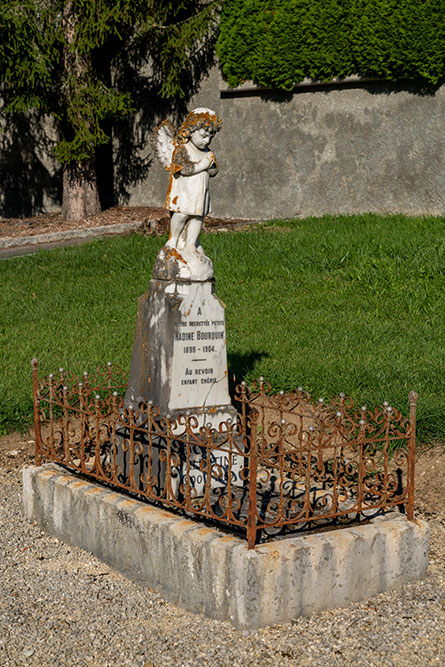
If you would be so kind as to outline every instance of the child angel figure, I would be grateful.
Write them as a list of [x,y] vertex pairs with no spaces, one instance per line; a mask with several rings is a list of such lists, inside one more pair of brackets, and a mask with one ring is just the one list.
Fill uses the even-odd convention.
[[191,111],[177,133],[170,120],[164,121],[155,131],[155,148],[160,161],[170,173],[170,179],[165,206],[171,213],[170,236],[165,248],[174,249],[186,256],[188,262],[199,259],[207,259],[199,242],[199,238],[204,217],[210,212],[209,179],[218,173],[218,167],[213,153],[209,148],[210,143],[216,133],[220,130],[222,122],[215,112],[207,108],[199,107]]

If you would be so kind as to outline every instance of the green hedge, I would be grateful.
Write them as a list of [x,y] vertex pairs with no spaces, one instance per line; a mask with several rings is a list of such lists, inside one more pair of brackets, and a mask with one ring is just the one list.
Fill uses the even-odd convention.
[[257,84],[278,89],[291,90],[294,85],[307,77],[313,80],[328,81],[335,77],[342,78],[355,74],[365,77],[380,77],[391,80],[410,79],[421,79],[433,84],[440,82],[445,72],[445,0],[226,0],[222,12],[217,51],[225,79],[232,88],[246,80],[252,80]]

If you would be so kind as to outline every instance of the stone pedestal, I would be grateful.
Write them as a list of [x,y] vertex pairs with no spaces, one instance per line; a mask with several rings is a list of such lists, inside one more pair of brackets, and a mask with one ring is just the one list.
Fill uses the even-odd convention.
[[224,306],[214,293],[214,282],[180,282],[153,279],[150,283],[150,291],[139,298],[138,312],[133,351],[126,401],[126,405],[136,407],[140,401],[152,401],[165,417],[168,413],[173,419],[177,414],[189,411],[198,418],[200,425],[210,424],[217,428],[221,421],[236,418],[236,412],[231,403],[228,390],[228,379]]
[[[220,423],[227,420],[236,421],[237,415],[229,397],[224,305],[214,293],[214,281],[181,281],[154,279],[150,281],[150,291],[139,298],[138,311],[129,381],[125,401],[127,407],[136,408],[142,402],[151,402],[160,409],[161,417],[174,418],[187,412],[196,417],[198,423],[196,430],[206,425],[217,430]],[[207,473],[199,466],[208,453],[198,445],[190,448],[187,462],[183,443],[174,441],[171,446],[181,464],[169,467],[171,483],[175,496],[184,484],[186,470],[192,486],[198,495],[204,492]],[[164,438],[157,438],[149,453],[148,443],[141,434],[139,450],[133,462],[135,474],[138,478],[147,471],[149,455],[152,474],[155,470],[158,490],[162,489],[166,478],[166,466],[170,464],[160,455],[166,444]],[[211,464],[217,464],[224,474],[211,479],[211,488],[226,486],[229,473],[234,484],[243,485],[239,477],[244,461],[242,456],[233,454],[230,466],[228,453],[215,449],[211,454]],[[120,446],[118,460],[124,480],[128,477],[129,453]],[[128,437],[127,429],[121,429],[120,441]],[[183,426],[178,426],[172,434],[183,432]]]

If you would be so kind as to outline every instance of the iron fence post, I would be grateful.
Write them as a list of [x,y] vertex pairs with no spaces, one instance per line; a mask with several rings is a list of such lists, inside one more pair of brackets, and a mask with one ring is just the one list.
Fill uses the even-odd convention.
[[33,398],[34,420],[34,429],[35,451],[35,462],[37,466],[40,466],[42,462],[41,449],[41,437],[40,430],[39,409],[38,386],[38,358],[33,358],[31,362],[33,373]]
[[[111,393],[111,364],[100,370],[97,387],[90,386],[86,372],[82,383],[73,377],[73,386],[65,386],[64,371],[60,368],[60,379],[52,375],[38,379],[38,360],[32,359],[36,465],[47,459],[64,463],[67,467],[114,486],[207,519],[245,530],[248,549],[254,549],[262,533],[273,536],[308,522],[308,527],[360,511],[366,495],[366,509],[384,509],[403,504],[408,519],[414,520],[414,488],[417,393],[409,393],[410,410],[408,419],[385,403],[374,410],[354,408],[354,402],[340,394],[339,411],[335,400],[328,412],[314,411],[310,396],[301,390],[291,392],[287,404],[283,394],[271,395],[260,377],[258,393],[249,394],[245,384],[240,386],[241,419],[234,425],[227,421],[214,438],[212,429],[195,433],[199,425],[196,418],[187,414],[178,416],[178,423],[168,415],[162,416],[158,407],[142,404],[137,408],[126,406],[115,390],[105,401],[99,392],[106,386]],[[226,487],[214,495],[210,494],[212,469],[211,454],[220,450],[227,452],[230,470],[234,456],[242,458],[235,477],[228,476]],[[207,474],[203,492],[192,492],[191,479],[192,464],[191,449],[207,450],[207,461],[198,456],[199,472]],[[403,491],[390,486],[402,470],[391,471],[397,465],[407,470]],[[182,464],[178,447],[186,450],[186,473],[185,491],[177,471]],[[397,456],[388,464],[389,446],[395,440]],[[375,455],[377,446],[384,436],[383,460]],[[215,464],[215,479],[221,479],[220,464]],[[177,434],[177,424],[185,424],[185,432]],[[305,428],[306,419],[316,423]],[[111,448],[111,460],[108,459],[107,448]],[[340,501],[356,504],[341,506]]]
[[418,397],[417,393],[415,391],[411,391],[409,395],[410,409],[410,436],[408,446],[408,460],[407,483],[407,493],[408,497],[407,508],[407,518],[412,521],[414,518],[414,500],[415,454],[416,432],[416,405]]
[[257,423],[259,415],[257,410],[252,409],[250,413],[250,423],[251,427],[250,432],[249,470],[249,497],[248,520],[247,533],[248,545],[248,549],[252,549],[255,547],[257,530],[257,477],[258,455],[258,450],[257,435],[258,437]]

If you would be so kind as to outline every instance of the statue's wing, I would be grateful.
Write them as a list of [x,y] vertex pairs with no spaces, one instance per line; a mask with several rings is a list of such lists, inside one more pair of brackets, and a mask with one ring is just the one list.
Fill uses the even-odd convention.
[[152,144],[156,155],[163,166],[167,169],[169,169],[171,165],[172,157],[175,146],[174,139],[176,132],[175,128],[169,120],[165,120],[153,130]]

